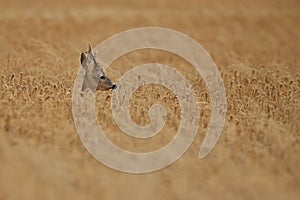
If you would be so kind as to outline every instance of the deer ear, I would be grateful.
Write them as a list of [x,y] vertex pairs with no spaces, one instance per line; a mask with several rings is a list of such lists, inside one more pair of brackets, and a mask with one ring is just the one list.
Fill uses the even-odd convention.
[[92,48],[90,43],[89,45],[88,50],[88,52],[91,52]]
[[80,59],[82,65],[83,63],[86,58],[85,54],[83,53],[81,53],[81,58]]

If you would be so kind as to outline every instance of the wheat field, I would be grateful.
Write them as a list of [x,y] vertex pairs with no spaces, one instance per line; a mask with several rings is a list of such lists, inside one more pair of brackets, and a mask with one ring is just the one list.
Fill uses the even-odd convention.
[[[0,199],[173,199],[300,199],[300,78],[300,2],[296,0],[243,1],[235,0],[190,0],[186,1],[174,0],[165,1],[77,0],[52,1],[48,0],[0,0],[0,97]],[[217,65],[223,79],[226,90],[228,109],[223,131],[220,139],[212,152],[203,160],[198,159],[198,153],[207,129],[211,112],[210,101],[207,89],[202,79],[188,62],[173,54],[157,50],[142,50],[129,53],[116,60],[105,72],[115,82],[132,67],[143,63],[156,62],[172,66],[182,73],[194,88],[201,112],[197,135],[192,145],[182,157],[170,166],[155,172],[144,174],[129,174],[116,171],[105,166],[92,157],[83,146],[77,134],[72,115],[72,88],[77,73],[80,68],[80,52],[86,51],[88,43],[96,45],[113,34],[133,28],[146,26],[170,28],[185,33],[201,44],[209,53]],[[123,133],[115,124],[110,109],[112,91],[98,92],[96,104],[98,121],[113,143],[127,150],[139,152],[153,151],[167,144],[175,135],[180,122],[180,107],[176,96],[168,89],[158,85],[145,85],[136,91],[130,101],[130,111],[133,121],[141,125],[149,124],[148,110],[153,103],[160,103],[166,109],[168,117],[166,124],[159,134],[147,140],[131,138]]]

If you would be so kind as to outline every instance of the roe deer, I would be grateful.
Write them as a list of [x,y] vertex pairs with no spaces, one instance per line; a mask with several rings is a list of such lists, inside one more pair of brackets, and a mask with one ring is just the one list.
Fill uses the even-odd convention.
[[81,64],[85,70],[85,74],[82,86],[82,91],[86,91],[84,90],[89,89],[92,91],[96,91],[100,90],[102,91],[106,90],[115,89],[117,88],[117,85],[112,82],[105,74],[99,63],[96,61],[95,56],[92,51],[91,45],[89,45],[89,47],[88,51],[81,53]]

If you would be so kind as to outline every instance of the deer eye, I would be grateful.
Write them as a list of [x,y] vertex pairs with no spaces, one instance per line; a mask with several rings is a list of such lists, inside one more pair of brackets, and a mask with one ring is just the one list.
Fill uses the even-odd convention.
[[100,76],[100,79],[105,79],[105,76]]

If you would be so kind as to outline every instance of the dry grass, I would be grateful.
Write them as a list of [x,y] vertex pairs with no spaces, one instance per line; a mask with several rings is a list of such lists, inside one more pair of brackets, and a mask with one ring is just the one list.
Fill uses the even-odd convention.
[[[127,1],[66,1],[60,2],[27,0],[27,2],[0,0],[0,98],[0,199],[175,199],[299,199],[300,195],[300,131],[300,61],[299,57],[300,47],[300,4],[297,0],[279,1],[241,1],[236,0],[224,1],[205,0],[199,1]],[[171,65],[180,71],[190,82],[196,92],[201,110],[200,128],[194,142],[185,155],[172,165],[157,172],[141,175],[124,174],[105,167],[89,155],[77,136],[73,121],[71,109],[72,85],[79,67],[79,52],[85,49],[88,43],[96,44],[113,34],[131,28],[145,26],[157,26],[171,28],[190,35],[205,47],[216,62],[225,84],[228,101],[228,110],[224,130],[219,142],[211,154],[203,160],[198,160],[197,155],[205,133],[210,115],[210,104],[208,94],[203,80],[197,76],[187,62],[169,53],[152,50],[133,52],[119,59],[107,70],[107,74],[115,81],[130,68],[136,65],[153,61]],[[162,86],[148,85],[138,90],[131,100],[130,108],[133,120],[141,125],[149,123],[148,110],[153,103],[161,103],[167,109],[168,121],[160,134],[146,141],[131,138],[123,134],[115,125],[109,108],[111,93],[105,92],[97,94],[98,121],[108,133],[110,139],[119,146],[133,151],[144,152],[159,148],[171,140],[177,130],[180,119],[178,102],[173,93]]]

